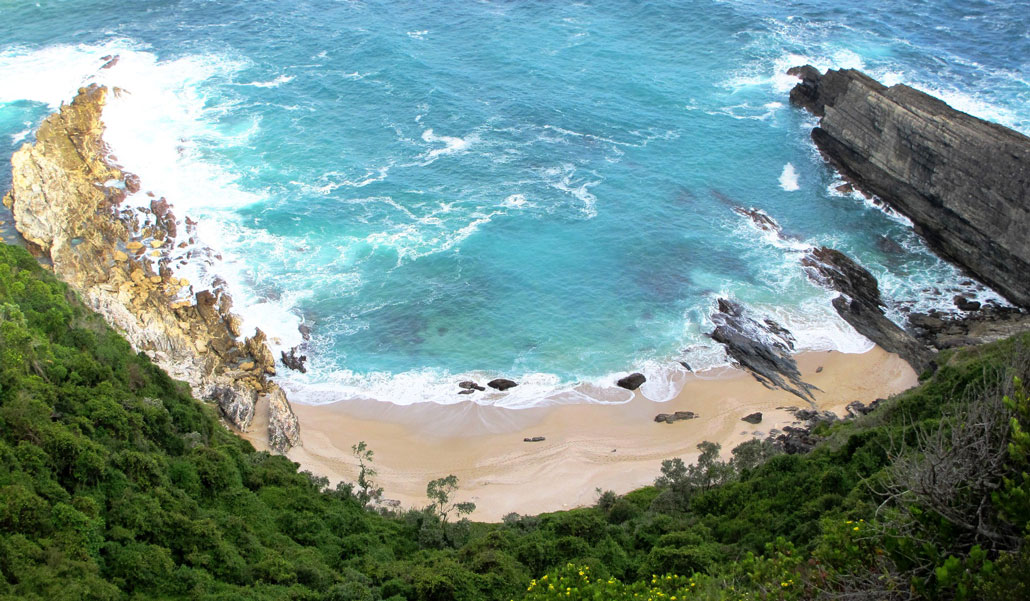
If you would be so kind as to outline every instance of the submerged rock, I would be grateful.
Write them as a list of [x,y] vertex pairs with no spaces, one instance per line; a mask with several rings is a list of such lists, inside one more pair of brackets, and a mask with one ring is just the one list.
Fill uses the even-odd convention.
[[459,388],[466,390],[473,391],[483,391],[486,389],[484,387],[473,381],[463,381],[458,384]]
[[634,373],[619,379],[616,383],[618,387],[633,391],[637,390],[642,384],[646,382],[646,377],[640,373]]
[[858,189],[876,196],[907,217],[931,248],[975,275],[1017,305],[1030,308],[1030,238],[1025,234],[1030,227],[1030,138],[1011,129],[959,112],[940,100],[903,84],[887,87],[857,70],[830,70],[823,74],[808,64],[788,71],[802,80],[790,93],[791,102],[822,118],[811,137],[826,158]]

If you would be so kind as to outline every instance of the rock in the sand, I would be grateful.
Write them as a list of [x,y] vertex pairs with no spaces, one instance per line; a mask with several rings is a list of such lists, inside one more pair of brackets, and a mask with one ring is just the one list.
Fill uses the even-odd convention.
[[794,337],[770,318],[759,322],[751,317],[743,305],[727,299],[718,299],[718,312],[711,315],[716,327],[709,335],[712,339],[724,345],[730,357],[750,373],[761,383],[770,388],[780,388],[809,401],[815,400],[811,392],[818,389],[802,380],[800,372],[791,352],[794,348]]
[[511,380],[502,378],[498,378],[490,381],[487,385],[491,388],[501,391],[505,391],[518,385],[517,383]]
[[693,372],[693,370],[689,363],[685,361],[681,361],[678,363],[688,371]]
[[298,355],[297,352],[299,347],[293,347],[288,354],[284,351],[281,351],[281,359],[283,364],[288,368],[302,373],[306,373],[306,369],[304,365],[307,359],[306,355]]
[[466,390],[475,391],[483,391],[486,389],[484,387],[473,381],[463,381],[458,384],[459,388]]
[[660,423],[666,423],[670,424],[678,421],[694,419],[700,416],[691,411],[678,411],[672,414],[658,414],[654,419],[655,422]]
[[541,442],[545,440],[545,437],[541,436],[537,436],[533,437],[530,437],[524,438],[524,442]]
[[762,412],[756,412],[741,418],[741,420],[751,424],[757,424],[761,422],[763,417]]
[[824,370],[823,366],[818,366],[815,371],[816,373],[820,373]]
[[299,422],[281,388],[271,381],[268,386],[270,390],[268,397],[269,404],[268,409],[268,426],[269,446],[278,453],[283,453],[299,443],[300,436]]
[[257,394],[253,388],[240,387],[232,385],[218,385],[213,387],[206,396],[211,400],[215,401],[223,416],[233,425],[241,431],[246,431],[253,419]]
[[842,293],[831,302],[838,314],[860,333],[889,352],[896,353],[904,359],[919,373],[934,366],[934,353],[909,333],[890,320],[884,312],[885,303],[882,299],[876,278],[866,269],[836,249],[823,247],[810,249],[801,261],[809,278],[817,283]]
[[618,380],[616,384],[625,389],[633,391],[637,389],[646,381],[646,377],[642,374],[638,373],[634,373]]
[[460,395],[469,395],[474,393],[477,391],[474,389],[464,389],[460,391],[457,393]]

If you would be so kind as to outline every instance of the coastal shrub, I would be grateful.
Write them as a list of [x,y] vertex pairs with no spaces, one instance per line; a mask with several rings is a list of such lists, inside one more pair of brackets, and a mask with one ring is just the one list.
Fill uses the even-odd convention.
[[[769,442],[748,441],[722,462],[717,445],[702,444],[700,461],[690,464],[669,458],[654,485],[623,495],[601,494],[597,506],[536,516],[509,515],[499,525],[470,522],[460,506],[457,478],[448,475],[427,487],[430,509],[384,513],[364,507],[378,488],[368,470],[364,482],[337,484],[301,471],[288,458],[261,453],[220,425],[216,407],[199,402],[78,302],[70,291],[21,249],[0,245],[0,599],[132,599],[486,599],[811,599],[823,594],[944,600],[1022,598],[1030,588],[1027,524],[1030,519],[1030,405],[1024,387],[1030,334],[978,348],[942,353],[938,372],[919,387],[884,402],[870,415],[827,428],[825,442],[806,455],[786,455]],[[943,505],[916,486],[929,464],[952,485]],[[983,528],[968,529],[968,507],[984,507]],[[962,430],[961,423],[987,424],[979,405],[997,412],[990,428]]]

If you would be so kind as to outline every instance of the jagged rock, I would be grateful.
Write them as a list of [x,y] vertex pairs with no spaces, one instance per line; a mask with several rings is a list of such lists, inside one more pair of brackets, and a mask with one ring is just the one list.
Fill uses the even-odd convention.
[[924,343],[939,349],[945,349],[982,344],[999,340],[1030,329],[1030,314],[1015,308],[984,305],[979,310],[959,316],[954,315],[911,313],[908,317],[909,323],[915,336]]
[[822,118],[811,137],[824,155],[855,187],[878,197],[911,220],[916,230],[934,250],[966,269],[1015,304],[1030,308],[1030,238],[1025,234],[1030,226],[1030,138],[1010,129],[957,111],[938,99],[902,84],[887,87],[856,70],[831,70],[822,75],[810,65],[789,70],[802,80],[790,93],[791,102]]
[[298,326],[298,331],[302,336],[303,340],[307,341],[311,339],[311,328],[303,323]]
[[878,403],[875,401],[867,406],[863,403],[859,401],[854,401],[845,406],[849,416],[853,418],[866,415],[874,409]]
[[243,432],[247,430],[254,416],[255,404],[257,397],[256,391],[251,388],[240,387],[233,385],[214,385],[208,394],[208,398],[216,402],[223,416],[234,426]]
[[634,373],[619,379],[616,383],[618,386],[628,390],[634,391],[640,387],[646,380],[646,377],[642,374],[638,373]]
[[459,388],[467,390],[479,391],[483,391],[486,389],[474,381],[463,381],[458,384]]
[[298,421],[284,393],[279,386],[273,383],[269,383],[268,405],[268,438],[269,446],[277,452],[284,453],[299,443],[300,430]]
[[831,302],[838,314],[861,334],[889,352],[896,353],[909,363],[917,373],[921,373],[927,369],[932,369],[934,353],[912,335],[888,319],[883,310],[884,305],[876,278],[867,270],[842,253],[834,249],[823,247],[810,250],[801,261],[811,280],[842,293]]
[[678,411],[672,414],[667,414],[663,413],[655,416],[654,421],[658,423],[665,423],[670,424],[678,421],[694,419],[700,416],[691,411]]
[[763,416],[761,412],[756,412],[743,417],[741,420],[751,424],[756,424],[761,423]]
[[[234,427],[244,431],[251,423],[257,394],[270,388],[267,376],[274,373],[274,362],[262,335],[240,342],[240,318],[231,312],[232,303],[222,284],[195,293],[195,303],[178,298],[178,280],[166,261],[152,263],[144,259],[146,248],[140,239],[135,211],[123,211],[111,202],[109,181],[124,181],[130,191],[140,185],[137,178],[109,163],[109,150],[103,140],[102,111],[108,90],[96,85],[81,89],[73,101],[45,119],[37,131],[35,143],[22,146],[11,158],[12,189],[5,199],[14,216],[15,226],[28,243],[46,256],[55,273],[82,297],[85,303],[125,336],[136,352],[144,352],[175,379],[187,381],[196,397],[214,402]],[[164,216],[143,235],[158,256],[175,241],[174,218],[166,206]],[[237,379],[239,365],[252,357],[260,373],[248,372],[246,380]],[[110,261],[121,246],[142,260]],[[295,419],[290,412],[281,411],[281,420]],[[283,431],[297,428],[284,423]]]
[[281,360],[286,367],[302,373],[306,373],[306,369],[304,365],[307,359],[307,355],[297,355],[298,347],[293,347],[288,354],[284,351],[281,351]]
[[524,442],[540,442],[545,441],[545,437],[541,436],[536,436],[532,437],[528,437],[524,438]]
[[689,363],[685,361],[681,361],[678,363],[688,371],[693,372],[693,370]]
[[963,311],[971,312],[980,310],[981,306],[982,306],[980,302],[971,300],[963,296],[959,295],[954,298],[954,301],[956,307]]
[[743,306],[727,299],[719,299],[717,312],[711,316],[716,328],[709,336],[726,347],[727,352],[732,359],[749,372],[761,383],[770,388],[779,388],[792,393],[809,402],[815,402],[811,391],[817,388],[803,381],[796,363],[791,354],[794,347],[794,339],[787,331],[771,320],[760,322],[747,315]]
[[775,220],[762,210],[755,208],[746,208],[735,206],[731,209],[737,213],[750,219],[756,227],[764,231],[768,231],[777,233],[781,233],[781,227]]
[[490,381],[487,385],[492,388],[500,391],[504,391],[516,386],[517,386],[517,383],[513,381],[508,379],[499,378]]

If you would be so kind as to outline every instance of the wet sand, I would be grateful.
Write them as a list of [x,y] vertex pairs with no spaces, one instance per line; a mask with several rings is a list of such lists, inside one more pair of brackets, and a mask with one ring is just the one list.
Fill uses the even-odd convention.
[[[787,392],[767,389],[747,373],[729,367],[683,376],[683,388],[673,400],[657,404],[636,393],[631,401],[619,404],[572,404],[526,409],[503,409],[466,401],[452,405],[426,403],[404,406],[374,401],[350,401],[324,405],[292,404],[300,422],[302,443],[287,454],[304,469],[329,478],[332,483],[357,480],[357,464],[350,447],[363,439],[375,453],[374,463],[385,498],[398,500],[403,507],[424,507],[427,482],[454,473],[459,479],[458,501],[475,501],[477,509],[471,518],[481,521],[498,521],[507,513],[534,514],[588,505],[596,502],[598,488],[624,493],[654,482],[663,459],[681,457],[689,463],[697,457],[696,444],[706,440],[720,443],[725,456],[738,444],[794,422],[786,407],[808,408],[810,404]],[[867,403],[905,390],[917,384],[916,374],[903,360],[877,347],[865,353],[813,352],[796,355],[804,380],[818,387],[815,407],[844,415],[846,404],[856,400]],[[691,410],[701,417],[671,424],[654,422],[655,414]],[[266,449],[267,426],[256,420],[245,437],[261,449]],[[761,411],[764,419],[756,426],[742,421],[742,416]],[[528,443],[523,438],[545,436],[544,442]]]

